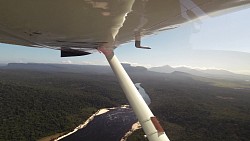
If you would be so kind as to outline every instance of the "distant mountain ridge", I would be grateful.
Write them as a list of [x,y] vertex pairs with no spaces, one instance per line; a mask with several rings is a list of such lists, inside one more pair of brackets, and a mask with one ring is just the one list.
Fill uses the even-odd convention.
[[246,80],[250,79],[250,77],[249,75],[237,74],[226,70],[208,69],[204,70],[198,69],[194,69],[186,67],[172,67],[168,65],[164,65],[166,66],[154,67],[147,69],[150,71],[164,73],[182,72],[197,76],[207,77],[212,78],[224,78],[237,79],[241,79]]
[[[5,69],[9,69],[28,70],[32,70],[46,72],[62,72],[79,73],[95,73],[99,74],[108,73],[112,73],[110,66],[100,65],[86,65],[68,64],[52,64],[34,63],[9,63],[9,64],[5,66],[1,66],[0,68]],[[131,64],[122,64],[127,72],[143,72],[147,71],[147,68],[138,66],[135,67],[130,65]]]
[[[189,75],[204,77],[209,78],[233,79],[248,81],[250,80],[250,76],[248,75],[236,74],[226,70],[222,70],[210,69],[205,70],[197,69],[193,69],[186,67],[172,67],[168,65],[163,66],[159,67],[153,67],[148,69],[144,67],[140,66],[131,66],[131,64],[122,64],[127,72],[130,73],[137,73],[137,76],[138,74],[146,72],[151,74],[151,72],[163,73],[172,74],[176,75],[177,74],[188,76]],[[110,66],[92,65],[88,65],[66,64],[52,64],[32,63],[8,63],[10,64],[4,66],[0,66],[0,69],[9,69],[28,70],[32,70],[46,72],[60,72],[79,73],[93,73],[102,74],[113,73],[110,67]]]
[[98,71],[103,72],[101,73],[106,73],[110,71],[111,71],[110,68],[103,66],[82,65],[66,64],[51,64],[33,63],[10,63],[6,66],[1,68],[6,69],[13,69],[26,70],[30,70],[52,72],[70,72],[74,73],[89,72],[98,73]]
[[0,68],[2,66],[6,66],[8,64],[0,64]]

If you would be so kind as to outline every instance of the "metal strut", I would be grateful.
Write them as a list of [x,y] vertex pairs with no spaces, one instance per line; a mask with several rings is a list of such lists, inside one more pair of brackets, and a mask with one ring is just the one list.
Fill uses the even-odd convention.
[[134,84],[115,55],[114,54],[113,49],[103,48],[99,48],[99,52],[100,50],[106,57],[113,71],[118,79],[119,82],[129,102],[129,103],[138,119],[149,141],[169,141],[168,137],[167,136],[156,118],[153,114],[144,100],[136,88]]

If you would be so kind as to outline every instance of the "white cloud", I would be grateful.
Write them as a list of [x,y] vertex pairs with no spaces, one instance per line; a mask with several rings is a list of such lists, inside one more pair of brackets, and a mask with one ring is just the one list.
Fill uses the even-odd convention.
[[108,65],[108,62],[106,61],[94,60],[96,61],[81,61],[80,64],[93,65]]
[[73,64],[71,60],[64,60],[63,59],[62,64]]
[[140,66],[148,68],[152,67],[152,65],[148,64],[141,64],[133,62],[130,62],[124,61],[120,63],[130,64],[132,66]]
[[192,69],[206,70],[210,69],[217,70],[224,70],[222,68],[210,67],[197,67],[185,65],[178,65],[176,66],[172,66],[170,67],[176,68],[180,67],[184,67]]

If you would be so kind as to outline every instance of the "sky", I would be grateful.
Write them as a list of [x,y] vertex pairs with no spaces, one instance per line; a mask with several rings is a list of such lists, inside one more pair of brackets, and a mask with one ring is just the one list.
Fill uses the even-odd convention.
[[[157,33],[156,35],[152,35],[142,38],[142,45],[151,47],[151,50],[138,49],[134,47],[134,42],[122,44],[114,51],[121,62],[142,66],[149,67],[168,65],[175,67],[180,66],[185,66],[193,68],[210,69],[222,69],[231,71],[236,73],[249,74],[250,76],[250,21],[249,17],[250,13],[250,8],[220,16],[212,17],[204,19],[191,23],[187,23],[177,28]],[[54,63],[77,64],[85,64],[106,65],[108,64],[103,54],[96,53],[86,56],[79,57],[61,58],[58,50],[36,48],[26,47],[14,45],[0,44],[0,64],[13,63]]]

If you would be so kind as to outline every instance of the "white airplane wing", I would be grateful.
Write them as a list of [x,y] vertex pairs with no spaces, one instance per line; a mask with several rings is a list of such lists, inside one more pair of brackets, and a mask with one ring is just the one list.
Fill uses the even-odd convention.
[[[189,21],[195,19],[208,16],[212,16],[212,13],[224,10],[229,11],[237,9],[241,9],[245,7],[249,7],[250,0],[103,0],[101,1],[93,0],[22,0],[0,0],[0,42],[3,43],[19,45],[31,47],[42,47],[62,50],[62,56],[73,56],[86,55],[103,46],[111,48],[114,48],[118,45],[135,39],[140,42],[140,37],[148,34],[152,34],[161,30],[165,30],[177,27],[181,24]],[[137,42],[136,46],[141,47],[139,42]]]

